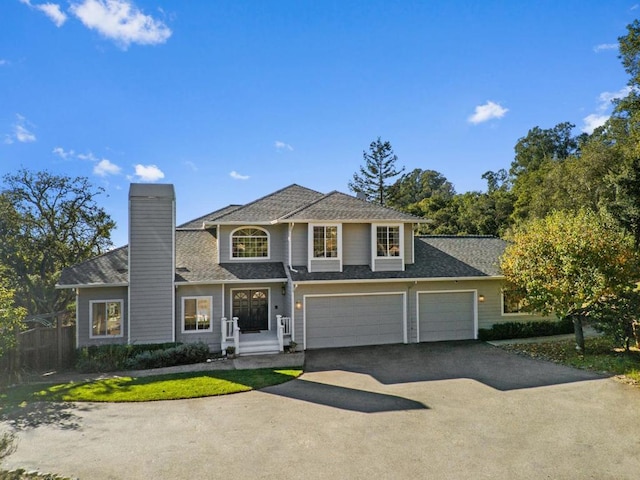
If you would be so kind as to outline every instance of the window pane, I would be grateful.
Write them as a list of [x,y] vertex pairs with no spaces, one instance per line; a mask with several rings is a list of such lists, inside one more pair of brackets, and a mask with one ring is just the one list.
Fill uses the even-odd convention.
[[92,336],[102,336],[106,335],[107,330],[106,311],[106,307],[105,303],[100,303],[96,302],[92,304]]
[[313,256],[316,258],[321,258],[325,256],[325,244],[324,233],[325,235],[324,227],[313,227]]
[[107,335],[117,336],[121,335],[121,302],[110,302],[107,307],[108,313]]
[[387,227],[377,227],[376,233],[377,247],[377,256],[386,256],[387,254],[388,248]]
[[337,226],[331,226],[326,228],[326,256],[332,258],[337,258],[337,248],[338,250],[337,241]]
[[232,257],[241,258],[245,258],[268,257],[268,239],[267,235],[264,231],[254,228],[248,228],[244,229],[240,229],[233,234],[232,241]]
[[399,227],[389,227],[388,230],[389,237],[388,244],[388,256],[400,256],[400,234]]
[[211,327],[210,310],[210,298],[201,298],[197,300],[197,309],[198,307],[197,316],[197,330],[207,330]]
[[184,330],[189,331],[196,330],[197,326],[196,317],[196,299],[184,299]]

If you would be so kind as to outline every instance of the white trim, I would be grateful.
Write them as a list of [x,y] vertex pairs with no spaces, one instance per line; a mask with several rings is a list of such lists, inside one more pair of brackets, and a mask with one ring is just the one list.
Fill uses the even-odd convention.
[[[404,223],[385,223],[375,222],[377,223],[371,223],[371,267],[372,271],[377,271],[377,260],[399,260],[401,263],[401,271],[405,271],[405,257],[404,234]],[[397,227],[399,232],[399,256],[379,256],[377,253],[377,228],[384,227],[388,228],[393,227]]]
[[501,289],[501,296],[500,294],[501,300],[501,316],[506,317],[518,317],[529,316],[533,315],[533,312],[521,312],[505,313],[504,310],[504,304],[505,306],[504,297],[505,291]]
[[[309,272],[313,272],[312,266],[312,262],[333,262],[338,261],[339,265],[339,271],[343,272],[343,263],[342,232],[342,224],[334,222],[325,222],[323,223],[309,223],[307,230],[307,267]],[[325,235],[326,233],[326,227],[337,227],[337,257],[314,257],[314,242],[313,229],[316,227],[321,227],[325,228]],[[325,251],[326,249],[326,242],[325,244]]]
[[269,283],[281,283],[286,282],[289,280],[285,277],[281,278],[261,279],[235,280],[228,280],[220,281],[222,280],[206,281],[207,280],[194,282],[188,281],[175,282],[177,286],[190,286],[209,285],[220,285],[233,284],[237,285],[244,284]]
[[303,349],[306,350],[307,346],[307,298],[330,297],[369,296],[392,295],[399,295],[402,297],[403,319],[403,343],[408,344],[408,327],[407,322],[408,318],[407,309],[407,292],[403,291],[401,292],[360,292],[321,294],[307,294],[303,295],[303,342]]
[[216,258],[215,260],[218,265],[220,264],[220,242],[221,234],[220,229],[221,225],[217,223],[216,228]]
[[229,318],[234,318],[233,305],[233,291],[254,290],[267,290],[267,294],[268,306],[267,310],[268,316],[268,331],[271,331],[271,307],[272,309],[271,300],[271,287],[265,286],[253,286],[255,287],[235,288],[230,288],[229,293],[230,301],[229,305],[230,309],[229,311],[230,313]]
[[334,284],[365,283],[383,283],[432,282],[447,282],[470,281],[503,280],[505,276],[483,276],[481,277],[436,277],[426,278],[422,277],[412,278],[391,278],[369,279],[328,280],[299,280],[294,282],[294,285]]
[[[213,296],[209,295],[197,295],[195,296],[186,296],[182,297],[181,318],[181,333],[185,334],[200,333],[213,332],[213,325],[214,321],[213,316]],[[205,329],[198,329],[197,326],[198,324],[196,320],[196,330],[185,330],[185,302],[188,300],[196,300],[196,315],[197,313],[197,301],[205,298],[209,300],[209,328]]]
[[[170,279],[172,286],[171,292],[172,310],[171,316],[172,320],[171,330],[172,332],[172,342],[176,343],[176,290],[177,286],[175,281],[176,261],[176,201],[174,196],[172,203],[172,266],[170,275],[171,275]],[[209,322],[212,324],[212,317]]]
[[94,339],[123,338],[124,319],[120,318],[120,335],[93,335],[93,305],[97,303],[104,303],[106,308],[106,304],[111,303],[120,303],[120,317],[124,314],[124,299],[101,299],[99,300],[89,300],[89,339]]
[[443,294],[460,293],[473,293],[473,312],[474,334],[473,339],[477,339],[478,335],[478,291],[475,289],[463,289],[459,290],[440,290],[420,291],[416,291],[416,339],[417,343],[420,343],[420,315],[419,300],[420,294],[438,294],[445,293]]
[[[232,230],[229,235],[229,257],[230,261],[262,260],[271,260],[271,237],[270,232],[266,229],[259,226],[253,225],[243,225],[245,226],[240,226]],[[233,236],[235,232],[243,229],[256,229],[262,231],[266,234],[267,240],[267,257],[233,257]]]
[[75,330],[76,344],[76,349],[79,348],[80,332],[80,293],[79,289],[76,289],[76,304],[75,308],[76,314],[76,326]]
[[120,283],[101,284],[95,283],[82,284],[64,285],[55,285],[55,289],[67,289],[90,288],[99,288],[122,287],[128,287],[128,282],[122,282]]

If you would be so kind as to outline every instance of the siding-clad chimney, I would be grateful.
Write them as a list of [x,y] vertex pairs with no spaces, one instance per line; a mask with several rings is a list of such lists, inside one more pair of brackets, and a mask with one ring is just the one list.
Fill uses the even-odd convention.
[[174,314],[175,236],[175,195],[173,185],[167,184],[131,184],[129,192],[129,334],[128,343],[159,343],[175,341]]

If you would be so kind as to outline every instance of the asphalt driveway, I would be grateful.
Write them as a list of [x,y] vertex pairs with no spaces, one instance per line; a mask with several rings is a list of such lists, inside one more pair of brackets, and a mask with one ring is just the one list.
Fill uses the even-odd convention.
[[412,478],[456,479],[475,478],[506,479],[636,479],[640,468],[640,390],[601,376],[511,354],[479,342],[448,343],[369,347],[311,351],[306,353],[306,372],[300,379],[260,391],[212,398],[138,404],[75,404],[47,406],[3,422],[18,429],[19,449],[5,461],[4,467],[31,469],[90,479],[206,478]]

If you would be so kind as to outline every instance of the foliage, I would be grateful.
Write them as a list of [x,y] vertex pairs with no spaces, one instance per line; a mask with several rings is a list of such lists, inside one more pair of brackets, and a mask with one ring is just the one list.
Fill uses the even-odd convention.
[[453,185],[441,174],[433,170],[414,169],[414,170],[401,176],[398,180],[389,187],[388,192],[388,205],[414,214],[420,215],[421,211],[420,203],[425,199],[429,199],[435,196],[444,199],[450,199],[456,194]]
[[155,368],[159,366],[168,366],[202,362],[207,359],[208,347],[201,343],[187,344],[165,343],[163,344],[115,345],[107,345],[84,347],[78,350],[76,369],[82,372],[105,372],[132,369]]
[[590,312],[589,316],[594,322],[594,328],[604,333],[613,339],[619,345],[624,347],[627,352],[630,348],[630,342],[633,338],[637,347],[640,347],[640,292],[636,289],[630,288],[616,295],[610,295],[601,299]]
[[114,402],[131,402],[179,399],[221,395],[259,389],[286,382],[302,374],[302,370],[294,368],[265,368],[252,370],[218,370],[191,372],[133,378],[129,377],[119,377],[79,383],[71,383],[52,385],[25,385],[11,388],[4,396],[0,394],[0,399],[11,406],[21,405],[41,401],[67,402],[71,401]]
[[0,462],[5,458],[14,453],[17,447],[16,442],[15,434],[12,432],[4,432],[0,437]]
[[397,161],[397,157],[394,153],[391,145],[389,141],[382,142],[379,136],[376,141],[371,142],[369,148],[369,152],[363,150],[363,155],[364,165],[360,165],[359,172],[354,174],[352,180],[348,185],[350,190],[357,193],[363,193],[368,201],[372,201],[384,205],[387,203],[389,192],[388,180],[400,174],[404,169],[397,170],[395,165]]
[[620,351],[610,337],[594,337],[585,339],[587,348],[584,355],[577,355],[572,341],[556,341],[540,343],[499,345],[502,349],[553,362],[600,373],[622,376],[623,380],[640,385],[640,350],[632,349],[628,352]]
[[573,332],[573,325],[570,320],[565,319],[557,321],[506,322],[495,324],[489,329],[478,329],[478,339],[486,341],[538,337],[555,335],[568,334]]
[[50,474],[34,472],[28,472],[23,469],[18,469],[10,471],[0,470],[0,480],[72,480],[68,477],[60,476],[56,474]]
[[0,358],[10,350],[16,346],[16,333],[25,328],[24,320],[26,313],[25,309],[21,307],[16,307],[14,303],[14,292],[8,289],[3,285],[0,284]]
[[69,290],[56,290],[55,285],[63,268],[90,258],[102,252],[111,245],[110,234],[115,224],[104,210],[96,204],[96,198],[104,190],[92,187],[87,178],[54,175],[44,171],[36,172],[23,169],[16,173],[4,175],[4,189],[0,196],[1,229],[3,236],[0,246],[0,257],[7,268],[11,284],[16,290],[16,302],[27,309],[30,314],[58,312],[64,310],[75,294]]
[[617,295],[633,286],[639,275],[638,255],[629,238],[607,217],[583,210],[576,213],[557,211],[543,219],[533,219],[515,230],[512,244],[507,247],[501,261],[501,268],[511,289],[523,295],[527,300],[527,309],[547,315],[554,314],[561,318],[573,318],[576,325],[576,340],[579,348],[583,347],[581,326],[578,319],[589,312],[600,299],[608,295]]

